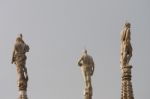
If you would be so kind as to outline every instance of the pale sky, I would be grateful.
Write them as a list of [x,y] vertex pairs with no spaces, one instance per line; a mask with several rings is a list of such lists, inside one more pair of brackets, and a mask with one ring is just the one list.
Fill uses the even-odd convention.
[[89,53],[93,58],[95,62],[95,71],[92,79],[93,91],[93,99],[120,99],[121,87],[121,76],[119,60],[120,54],[120,32],[122,29],[125,22],[128,21],[131,23],[131,41],[133,49],[133,56],[130,63],[133,65],[132,72],[132,80],[135,99],[150,99],[150,77],[146,77],[150,75],[149,69],[150,70],[149,54],[150,48],[149,44],[150,40],[150,1],[148,0],[0,0],[0,75],[0,99],[18,99],[18,91],[16,73],[16,68],[14,64],[11,64],[11,57],[15,40],[19,33],[23,34],[25,42],[30,46],[30,51],[27,55],[27,66],[29,78],[28,87],[28,95],[29,99],[83,99],[83,80],[80,69],[77,65],[77,60],[85,46]]

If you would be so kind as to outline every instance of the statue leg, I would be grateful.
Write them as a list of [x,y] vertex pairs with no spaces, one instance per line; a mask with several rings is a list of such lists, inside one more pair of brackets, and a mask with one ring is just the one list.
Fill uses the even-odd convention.
[[90,70],[87,70],[86,73],[86,82],[87,84],[85,90],[85,94],[84,94],[86,98],[87,99],[91,99],[92,95],[92,88],[91,79]]
[[83,79],[84,81],[84,94],[85,96],[88,85],[87,76],[86,69],[83,67],[81,67]]
[[91,77],[90,72],[87,72],[87,76],[88,88],[88,92],[89,96],[92,96],[92,90]]
[[17,71],[18,81],[20,81],[22,77],[22,71],[20,66],[19,65],[15,65],[17,66]]

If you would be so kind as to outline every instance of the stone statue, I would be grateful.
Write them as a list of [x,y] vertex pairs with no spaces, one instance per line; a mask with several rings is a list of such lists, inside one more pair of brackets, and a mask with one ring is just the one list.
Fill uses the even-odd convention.
[[132,77],[131,73],[132,65],[129,64],[129,62],[132,56],[132,47],[130,42],[131,38],[130,25],[130,23],[126,22],[124,26],[123,30],[121,34],[121,55],[120,59],[121,69],[121,84],[122,82],[121,87],[121,99],[134,99],[133,89],[132,87],[132,83],[131,81]]
[[94,63],[93,58],[89,55],[87,54],[87,50],[84,50],[83,54],[80,58],[78,62],[78,64],[81,68],[82,73],[85,84],[85,88],[84,93],[85,99],[92,99],[92,91],[91,76],[93,75],[94,71]]
[[132,47],[130,42],[131,38],[130,35],[131,37],[130,27],[130,23],[126,22],[128,23],[125,23],[123,31],[121,33],[121,58],[120,63],[121,61],[122,66],[124,66],[128,65],[130,60],[132,56]]
[[28,99],[27,96],[26,92],[27,88],[28,76],[27,69],[25,65],[26,65],[26,59],[27,59],[25,54],[27,53],[25,52],[29,52],[29,47],[24,41],[22,38],[22,34],[20,34],[20,36],[16,38],[16,42],[14,48],[12,59],[12,64],[14,63],[16,65],[17,71],[18,80],[17,83],[18,81],[19,93],[19,99]]

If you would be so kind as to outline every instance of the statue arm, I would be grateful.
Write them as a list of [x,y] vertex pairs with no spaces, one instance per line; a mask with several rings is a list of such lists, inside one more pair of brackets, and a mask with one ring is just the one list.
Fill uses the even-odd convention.
[[126,33],[126,30],[123,30],[121,33],[121,41],[123,42],[125,39],[126,35],[125,31]]
[[12,59],[11,63],[13,64],[15,60],[15,47],[12,55]]
[[94,73],[95,67],[93,64],[92,69],[91,77]]
[[83,58],[82,56],[78,61],[78,66],[82,66],[82,62]]
[[93,74],[95,69],[95,65],[92,57],[91,62],[91,67],[92,65],[91,70],[91,77]]
[[25,44],[25,52],[29,52],[30,48],[29,45]]
[[28,81],[28,76],[27,69],[28,68],[24,67],[24,71],[26,80]]
[[129,27],[126,32],[126,40],[130,40],[131,38],[130,37],[131,35]]

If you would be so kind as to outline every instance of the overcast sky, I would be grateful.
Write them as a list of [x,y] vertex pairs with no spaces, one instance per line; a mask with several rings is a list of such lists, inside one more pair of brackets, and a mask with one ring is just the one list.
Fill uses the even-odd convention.
[[130,63],[133,65],[132,72],[132,79],[135,99],[150,99],[150,80],[149,76],[150,64],[149,57],[150,45],[149,47],[150,39],[150,0],[0,0],[0,71],[0,99],[17,99],[18,95],[18,91],[16,73],[16,68],[14,64],[11,64],[12,53],[15,40],[19,33],[23,34],[25,42],[30,46],[30,51],[27,55],[27,66],[29,78],[28,87],[28,95],[29,99],[83,99],[83,80],[80,69],[77,65],[77,60],[85,46],[89,53],[93,58],[96,65],[94,74],[92,78],[93,90],[93,99],[120,99],[121,87],[121,77],[119,60],[120,54],[120,32],[122,29],[125,22],[128,21],[131,23],[131,41],[133,48],[133,56]]

